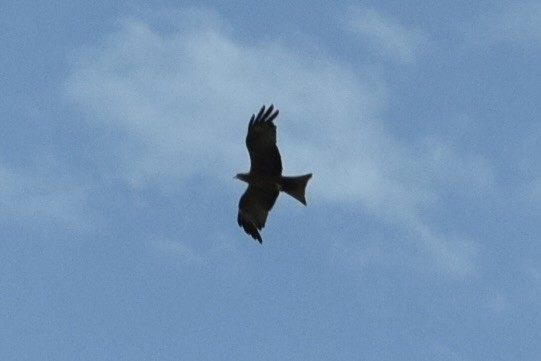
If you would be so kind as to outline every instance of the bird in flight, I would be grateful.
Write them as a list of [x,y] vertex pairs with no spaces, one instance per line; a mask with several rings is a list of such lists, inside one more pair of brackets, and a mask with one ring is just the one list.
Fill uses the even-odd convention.
[[281,157],[276,142],[276,127],[273,121],[279,114],[272,104],[267,110],[264,104],[258,114],[253,114],[249,122],[246,143],[251,162],[250,171],[246,173],[239,173],[234,177],[249,184],[248,187],[240,199],[237,221],[244,231],[262,244],[262,238],[259,232],[265,225],[268,214],[274,205],[280,192],[285,192],[306,206],[305,192],[306,186],[313,174],[308,174],[294,177],[282,176],[282,166]]

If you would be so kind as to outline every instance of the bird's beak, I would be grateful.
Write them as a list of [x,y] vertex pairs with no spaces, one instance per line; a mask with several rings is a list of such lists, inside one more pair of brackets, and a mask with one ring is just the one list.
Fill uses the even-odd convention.
[[234,179],[238,179],[238,176],[236,175],[232,178]]

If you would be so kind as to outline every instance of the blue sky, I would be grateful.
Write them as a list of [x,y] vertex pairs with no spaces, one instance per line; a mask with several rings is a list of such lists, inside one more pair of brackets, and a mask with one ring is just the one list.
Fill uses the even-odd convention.
[[[6,360],[497,360],[539,361],[541,354],[541,227],[538,221],[541,208],[541,106],[539,88],[541,52],[541,6],[535,1],[374,2],[333,2],[233,1],[161,2],[18,1],[3,5],[0,14],[0,130],[0,359]],[[263,103],[279,107],[278,138],[286,174],[315,173],[308,187],[308,207],[281,195],[263,231],[263,246],[254,241],[236,225],[237,202],[246,185],[231,178],[250,166],[244,143],[247,122]]]

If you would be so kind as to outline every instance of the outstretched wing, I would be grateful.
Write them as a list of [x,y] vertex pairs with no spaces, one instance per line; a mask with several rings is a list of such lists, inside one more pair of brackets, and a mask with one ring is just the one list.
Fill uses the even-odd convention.
[[279,190],[266,190],[258,188],[249,185],[247,189],[240,199],[239,203],[238,222],[239,226],[243,227],[244,231],[262,244],[262,239],[258,230],[261,230],[265,225],[268,214],[272,208],[279,194]]
[[274,111],[273,104],[267,109],[263,106],[257,115],[252,115],[249,123],[246,144],[249,152],[251,163],[250,173],[254,174],[269,175],[281,175],[282,171],[282,164],[280,154],[276,144],[276,127],[273,121],[278,115],[279,111]]

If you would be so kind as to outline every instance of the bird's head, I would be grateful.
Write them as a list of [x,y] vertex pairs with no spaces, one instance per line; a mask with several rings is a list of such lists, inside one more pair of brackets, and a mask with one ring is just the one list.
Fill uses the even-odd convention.
[[248,182],[248,173],[239,173],[234,176],[234,179],[238,179],[245,182]]

